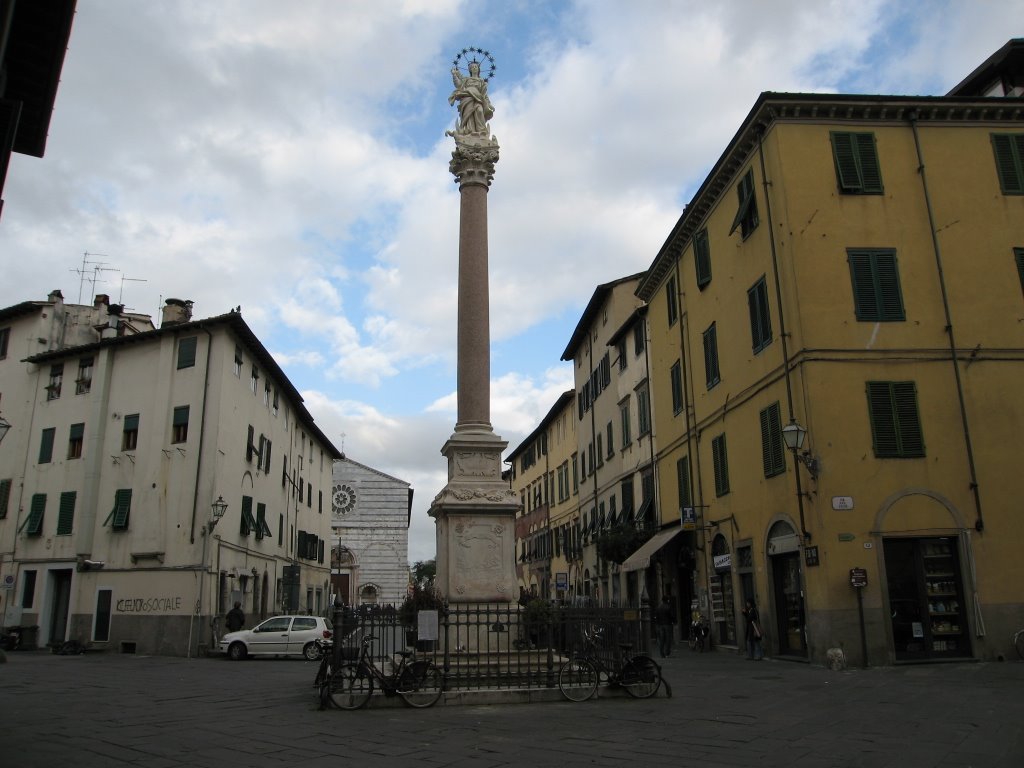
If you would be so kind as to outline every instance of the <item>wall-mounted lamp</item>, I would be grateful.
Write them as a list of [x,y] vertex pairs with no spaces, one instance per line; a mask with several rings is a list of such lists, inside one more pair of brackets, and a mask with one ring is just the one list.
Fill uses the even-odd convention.
[[11,426],[10,422],[5,419],[1,414],[0,417],[0,441],[1,443],[9,430],[10,430]]
[[818,460],[808,451],[800,452],[807,434],[807,429],[794,420],[781,429],[785,446],[792,451],[795,459],[804,464],[812,478],[816,480],[819,467]]
[[212,517],[207,524],[207,530],[211,533],[221,518],[225,515],[228,505],[220,495],[211,505]]

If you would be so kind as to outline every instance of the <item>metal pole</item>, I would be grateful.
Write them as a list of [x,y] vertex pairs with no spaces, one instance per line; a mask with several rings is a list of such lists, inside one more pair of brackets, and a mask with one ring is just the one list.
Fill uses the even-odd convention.
[[868,656],[865,624],[863,604],[863,588],[857,588],[856,590],[858,601],[859,622],[862,656],[865,669],[869,666],[868,661]]

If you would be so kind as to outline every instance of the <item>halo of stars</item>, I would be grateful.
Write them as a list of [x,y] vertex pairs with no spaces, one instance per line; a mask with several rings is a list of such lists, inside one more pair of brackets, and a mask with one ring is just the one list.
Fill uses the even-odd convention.
[[[481,76],[483,80],[488,81],[493,77],[496,71],[496,65],[493,56],[486,50],[476,47],[463,48],[453,61],[453,67],[458,69],[461,61],[465,61],[466,70],[468,74],[468,64],[475,62],[481,65]],[[484,59],[489,66],[486,69],[486,75],[484,74],[485,70],[484,63],[481,59],[477,58],[478,55]]]

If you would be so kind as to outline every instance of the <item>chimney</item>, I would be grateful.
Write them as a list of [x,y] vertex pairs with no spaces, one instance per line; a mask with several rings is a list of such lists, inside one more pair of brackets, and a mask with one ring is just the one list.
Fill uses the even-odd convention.
[[102,306],[109,304],[109,296],[106,294],[96,294],[94,301],[94,309],[98,309]]
[[48,296],[48,301],[54,304],[63,302],[63,296],[61,290],[55,288]]
[[162,320],[161,327],[166,327],[186,323],[191,320],[193,302],[189,300],[184,300],[173,298],[168,298],[162,310]]

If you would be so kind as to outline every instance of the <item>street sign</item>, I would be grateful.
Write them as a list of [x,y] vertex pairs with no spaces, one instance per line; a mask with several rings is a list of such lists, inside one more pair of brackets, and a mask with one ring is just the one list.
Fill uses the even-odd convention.
[[850,568],[850,582],[851,586],[858,589],[866,587],[868,582],[867,571],[862,568]]
[[13,589],[15,585],[15,575],[11,574],[5,574],[2,579],[2,584],[0,584],[0,588],[8,590]]
[[568,572],[556,572],[556,590],[568,590]]
[[681,510],[681,529],[691,531],[696,529],[697,525],[697,520],[696,509],[693,507],[683,507]]

